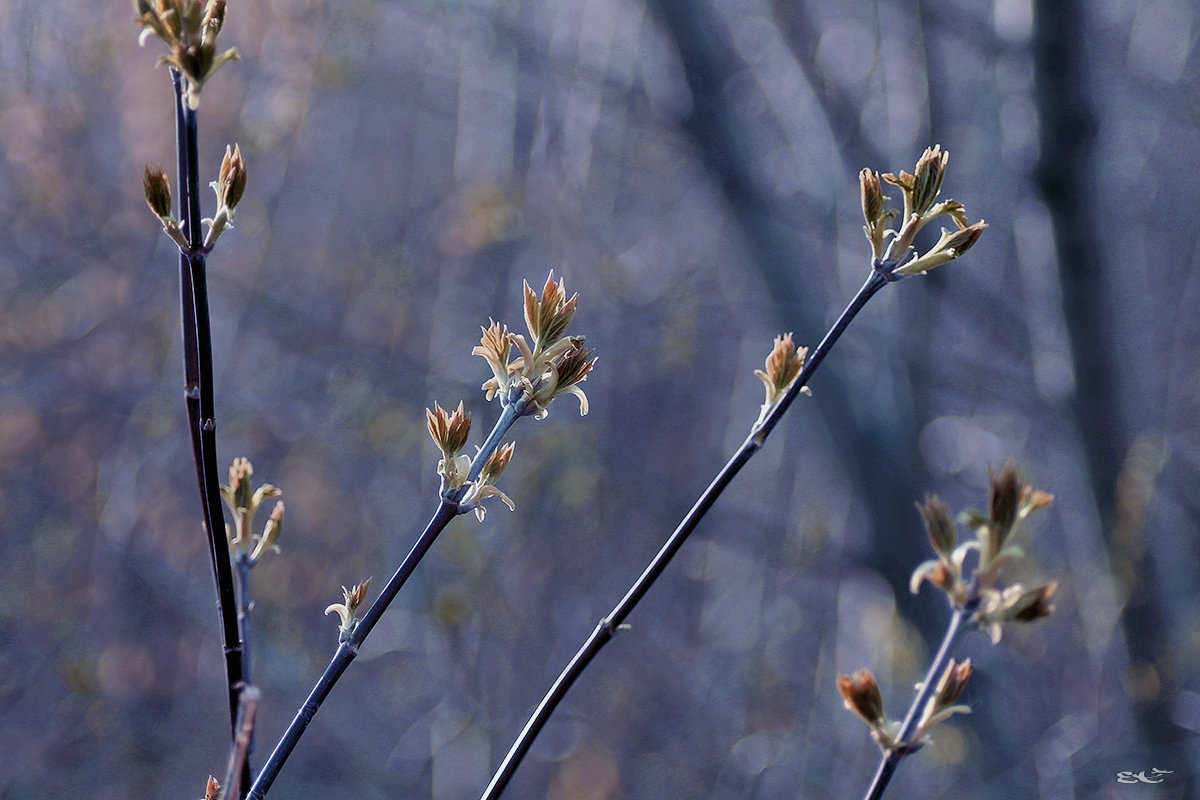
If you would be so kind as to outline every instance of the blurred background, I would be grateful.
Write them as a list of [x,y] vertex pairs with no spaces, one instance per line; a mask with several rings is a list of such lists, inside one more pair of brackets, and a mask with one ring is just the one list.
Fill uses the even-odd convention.
[[[956,510],[985,504],[988,471],[1011,459],[1057,502],[1022,534],[1031,562],[1017,578],[1060,581],[1054,617],[1007,633],[998,647],[974,633],[962,648],[977,666],[965,698],[974,711],[938,729],[933,745],[902,764],[889,797],[1188,798],[1200,780],[1200,371],[1199,70],[1196,5],[1185,0],[964,0],[955,3],[810,0],[327,0],[231,1],[221,42],[243,56],[209,81],[199,113],[202,182],[214,180],[226,143],[240,143],[251,179],[235,223],[209,259],[221,470],[237,455],[251,458],[257,479],[282,486],[288,510],[281,548],[254,572],[253,675],[262,690],[258,764],[334,651],[341,586],[389,576],[436,505],[436,452],[425,431],[424,408],[466,401],[478,443],[498,412],[478,391],[489,370],[470,350],[490,317],[521,329],[521,280],[540,286],[551,268],[581,297],[574,327],[599,354],[585,419],[571,397],[515,427],[516,455],[501,484],[518,507],[453,522],[331,696],[273,789],[289,798],[476,798],[544,690],[749,430],[763,397],[753,373],[783,330],[813,346],[869,270],[855,175],[863,167],[899,172],[936,142],[952,153],[943,192],[991,227],[963,260],[885,289],[858,318],[796,406],[561,707],[505,795],[517,799],[861,797],[879,755],[864,726],[841,708],[836,674],[871,666],[894,716],[900,716],[949,616],[940,594],[906,587],[929,548],[913,502],[934,491]],[[0,1],[0,645],[0,797],[193,798],[225,767],[228,721],[211,580],[182,401],[177,255],[142,200],[143,163],[174,164],[171,87],[157,40],[140,49],[130,3]],[[1171,769],[1160,785],[1124,786],[1116,773]]]

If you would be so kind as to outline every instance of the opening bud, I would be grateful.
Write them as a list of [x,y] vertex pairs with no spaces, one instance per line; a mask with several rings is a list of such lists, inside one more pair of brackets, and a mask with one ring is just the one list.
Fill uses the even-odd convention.
[[956,259],[962,255],[976,243],[984,230],[988,227],[985,222],[980,221],[953,231],[943,230],[939,241],[926,253],[905,263],[894,271],[894,274],[902,276],[921,274]]
[[329,605],[325,610],[324,614],[337,613],[340,619],[340,632],[339,641],[343,642],[347,641],[357,625],[357,612],[364,601],[372,579],[369,578],[349,589],[343,586],[344,602]]
[[972,673],[970,658],[960,663],[951,660],[942,675],[933,695],[927,703],[913,740],[921,741],[933,727],[957,713],[970,713],[970,707],[957,704]]
[[883,253],[888,221],[897,213],[884,207],[888,199],[883,193],[878,172],[864,168],[860,173],[860,188],[862,209],[866,225],[864,229],[867,237],[872,244],[874,258],[879,259]]
[[803,368],[807,354],[807,347],[795,347],[791,332],[775,337],[772,350],[764,362],[765,370],[755,370],[755,374],[765,384],[766,398],[759,415],[758,424],[762,423],[770,412],[784,397],[797,379]]
[[482,504],[483,500],[493,497],[499,498],[511,511],[515,509],[515,505],[511,499],[495,485],[508,465],[515,449],[515,443],[509,442],[494,451],[483,466],[478,481],[473,483],[461,502],[461,514],[472,509],[481,523],[484,519],[486,510]]
[[450,414],[436,402],[433,410],[427,409],[427,426],[431,437],[446,458],[453,458],[466,444],[470,429],[471,417],[465,411],[461,400],[456,409]]
[[577,309],[578,299],[577,293],[567,299],[564,280],[555,281],[551,270],[545,283],[540,298],[526,281],[524,285],[524,311],[526,323],[534,343],[534,355],[539,355],[556,342],[563,337]]

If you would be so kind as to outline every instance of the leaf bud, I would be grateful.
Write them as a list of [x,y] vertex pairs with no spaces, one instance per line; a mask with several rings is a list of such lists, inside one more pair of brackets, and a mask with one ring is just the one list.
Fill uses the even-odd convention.
[[339,641],[347,641],[357,625],[357,612],[365,599],[367,591],[371,582],[371,578],[369,578],[351,588],[342,587],[344,598],[344,602],[329,605],[325,610],[326,615],[337,612],[340,619],[340,630]]
[[928,537],[935,552],[944,556],[949,556],[957,545],[957,527],[948,507],[941,499],[934,495],[928,495],[924,504],[918,504],[917,507],[923,519]]
[[791,332],[775,337],[772,350],[764,362],[765,370],[755,370],[755,374],[764,384],[766,391],[766,398],[760,412],[759,420],[760,424],[777,404],[781,401],[798,377],[803,368],[807,355],[807,348],[794,346]]
[[268,550],[279,552],[280,548],[277,543],[282,530],[282,526],[285,509],[283,501],[277,501],[251,554],[250,560],[257,563]]
[[433,410],[427,409],[427,427],[432,439],[442,452],[445,458],[453,458],[466,444],[469,433],[471,421],[470,415],[465,410],[461,400],[454,412],[448,412],[436,402]]
[[837,679],[838,689],[843,698],[845,707],[874,729],[886,724],[882,695],[876,678],[869,669],[863,668],[849,675],[840,673]]
[[172,218],[172,198],[169,180],[164,170],[156,165],[146,164],[144,169],[143,184],[146,202],[152,212],[162,221]]
[[242,156],[239,145],[228,145],[220,168],[217,192],[219,205],[227,207],[231,211],[236,208],[245,191],[247,180],[247,174],[245,162]]
[[1021,622],[1030,622],[1050,616],[1055,611],[1051,601],[1056,593],[1058,585],[1056,581],[1043,586],[1024,592],[1008,610],[1008,615],[1011,620]]
[[993,545],[998,553],[1009,537],[1018,519],[1019,504],[1021,485],[1015,466],[1010,463],[1004,466],[998,475],[989,475],[989,512],[994,540]]
[[945,174],[949,153],[941,150],[940,144],[926,149],[916,164],[912,188],[912,212],[922,216],[931,208],[940,192]]

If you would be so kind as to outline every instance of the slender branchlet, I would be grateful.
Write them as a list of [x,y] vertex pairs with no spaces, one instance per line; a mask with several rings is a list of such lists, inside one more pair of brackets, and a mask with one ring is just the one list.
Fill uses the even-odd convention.
[[[261,532],[254,533],[254,517],[266,500],[279,497],[283,491],[272,484],[266,483],[256,488],[253,484],[253,465],[247,458],[239,457],[234,460],[229,469],[229,483],[220,487],[220,492],[232,516],[234,524],[225,526],[226,539],[238,578],[236,602],[238,627],[242,644],[242,682],[248,686],[252,678],[251,637],[251,611],[253,604],[250,586],[251,572],[267,552],[280,552],[278,541],[282,531],[285,508],[282,501],[276,501]],[[246,751],[246,759],[253,755],[255,741],[251,730]],[[243,790],[248,788],[249,773],[237,781],[238,787]]]
[[[765,385],[767,398],[745,441],[720,470],[619,603],[600,622],[552,684],[507,753],[482,796],[484,800],[494,800],[500,796],[539,732],[567,692],[644,596],[735,476],[762,446],[798,394],[809,394],[808,381],[850,323],[882,287],[909,275],[923,272],[937,265],[927,260],[917,270],[902,270],[903,263],[912,257],[907,244],[896,257],[882,242],[899,234],[885,227],[895,212],[886,212],[878,174],[864,169],[859,178],[868,238],[872,245],[871,269],[865,282],[814,350],[795,346],[790,333],[776,337],[763,369],[755,372]],[[951,201],[930,206],[937,195],[944,175],[946,155],[937,147],[927,150],[915,172],[922,177],[904,188],[906,208],[922,209],[903,236],[914,235],[920,224],[940,214],[960,215],[962,206]],[[491,396],[501,393],[514,382],[532,354],[522,341],[494,323],[484,334],[484,343],[475,351],[490,363],[495,377],[484,386]],[[552,286],[552,275],[540,299],[526,286],[526,316],[532,332],[535,318],[540,328],[546,327],[547,308],[559,309],[558,313],[575,312],[560,287]],[[514,362],[507,362],[507,342],[515,339],[522,355]]]
[[185,101],[184,80],[178,72],[172,72],[176,103],[176,138],[180,189],[178,226],[188,245],[179,254],[185,398],[195,466],[215,583],[227,680],[231,727],[236,723],[238,699],[237,686],[245,681],[242,636],[238,619],[236,595],[221,505],[216,448],[216,432],[211,329],[209,317],[205,254],[201,251],[199,237],[199,204],[196,112]]
[[[919,565],[912,575],[911,588],[915,593],[925,581],[948,596],[953,613],[940,646],[902,722],[888,719],[882,710],[882,695],[873,675],[865,669],[838,678],[838,688],[848,709],[866,722],[882,752],[879,766],[865,797],[874,800],[882,796],[900,760],[921,748],[928,740],[931,729],[955,714],[969,712],[969,707],[958,703],[972,671],[970,661],[956,662],[952,657],[961,638],[970,630],[983,629],[998,643],[1003,624],[1030,622],[1050,615],[1057,584],[1053,582],[1030,589],[1017,582],[1003,587],[998,582],[1003,567],[1025,557],[1012,541],[1021,523],[1032,512],[1049,506],[1053,496],[1022,483],[1014,466],[1007,463],[998,475],[990,474],[989,511],[966,510],[955,523],[946,504],[933,495],[917,506],[936,557]],[[959,545],[958,523],[967,526],[975,537]],[[976,553],[972,568],[965,568],[968,553]]]
[[[234,739],[231,745],[225,778],[226,782],[224,789],[228,798],[243,797],[246,787],[242,784],[250,772],[246,766],[252,747],[256,716],[261,699],[261,692],[256,686],[245,684],[239,687],[239,706]],[[220,796],[221,788],[210,775],[208,789],[213,789],[215,784],[216,796]]]
[[550,403],[560,394],[573,394],[579,399],[582,413],[587,412],[587,400],[578,386],[589,374],[596,360],[581,336],[565,335],[578,306],[577,294],[567,299],[563,282],[554,280],[552,272],[539,296],[525,283],[525,316],[531,339],[510,332],[506,325],[494,322],[484,328],[480,343],[472,352],[485,358],[494,376],[482,385],[487,400],[500,399],[501,415],[472,458],[461,453],[469,438],[471,419],[461,400],[452,412],[437,403],[425,412],[428,431],[440,454],[436,471],[441,478],[437,508],[405,558],[374,601],[364,609],[371,579],[343,590],[343,602],[329,605],[326,614],[336,613],[340,621],[337,650],[252,784],[248,798],[263,798],[327,696],[358,653],[359,648],[441,532],[456,516],[473,512],[481,523],[485,516],[484,501],[496,497],[512,511],[515,503],[496,486],[515,453],[515,442],[502,442],[517,420],[527,415],[545,419]]
[[265,501],[282,495],[282,490],[268,482],[256,488],[253,484],[253,465],[247,458],[239,457],[234,460],[229,469],[229,483],[220,487],[221,494],[233,518],[233,526],[226,525],[225,530],[234,565],[238,573],[238,619],[243,645],[243,681],[249,683],[251,676],[251,660],[250,611],[253,606],[250,589],[250,573],[268,552],[281,552],[278,542],[282,532],[285,509],[283,501],[276,500],[266,522],[260,532],[254,532],[255,516]]
[[[246,188],[245,164],[237,147],[228,150],[218,178],[218,210],[207,237],[201,236],[197,107],[203,85],[218,67],[238,57],[234,48],[218,53],[215,44],[226,17],[226,0],[133,0],[137,23],[142,29],[141,42],[156,36],[169,51],[158,62],[169,65],[174,94],[179,203],[178,217],[172,211],[172,189],[164,169],[147,165],[142,179],[147,203],[179,251],[185,400],[204,521],[216,591],[222,645],[225,661],[232,734],[237,735],[240,687],[248,684],[248,665],[244,647],[247,602],[238,603],[219,489],[211,334],[206,276],[206,256]],[[249,784],[251,769],[248,756],[242,760],[238,794]],[[243,599],[248,594],[243,573]]]

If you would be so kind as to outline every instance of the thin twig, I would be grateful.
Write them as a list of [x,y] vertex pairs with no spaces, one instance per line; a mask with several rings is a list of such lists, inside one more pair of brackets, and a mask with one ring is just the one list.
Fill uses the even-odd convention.
[[936,691],[939,682],[960,640],[972,628],[970,620],[978,605],[979,600],[976,596],[963,607],[955,607],[942,642],[906,715],[896,739],[897,745],[883,752],[879,765],[865,796],[865,800],[880,800],[900,760],[913,752],[911,741],[917,730],[924,709]]
[[[238,686],[245,681],[241,633],[239,629],[236,596],[221,504],[216,456],[212,348],[205,269],[207,260],[201,249],[197,119],[195,110],[188,107],[183,76],[172,69],[176,116],[176,137],[181,227],[191,246],[191,253],[180,252],[181,305],[185,382],[185,401],[202,506],[204,526],[209,542],[227,681],[231,729],[235,735],[239,705]],[[248,761],[244,778],[250,777]]]
[[[316,683],[256,777],[247,796],[248,800],[260,799],[265,795],[329,693],[357,655],[360,647],[438,536],[456,516],[464,512],[459,503],[467,491],[465,487],[444,496],[437,509],[396,571],[346,639],[340,643],[329,664]],[[500,417],[473,460],[468,475],[469,482],[478,479],[482,468],[516,420],[527,413],[524,402],[518,401],[505,406]]]
[[611,640],[626,618],[661,574],[701,520],[735,476],[763,445],[769,435],[849,324],[870,299],[889,281],[892,263],[874,270],[816,348],[812,351],[799,375],[787,393],[761,423],[753,427],[750,434],[701,495],[623,598],[599,624],[554,682],[520,733],[482,796],[482,800],[494,800],[500,796],[539,732],[576,680],[607,642]]
[[[250,617],[253,604],[250,593],[250,580],[251,572],[256,563],[251,560],[248,553],[240,553],[236,560],[238,576],[237,616],[242,645],[242,672],[244,684],[252,686],[252,671]],[[241,776],[240,785],[243,791],[248,791],[252,775],[249,768],[255,750],[256,738],[252,729],[249,733],[244,763],[248,765],[246,773]]]
[[243,795],[245,775],[255,723],[255,719],[261,696],[260,690],[252,685],[244,684],[239,687],[239,708],[235,726],[235,733],[225,776],[224,795],[227,798],[239,797]]

